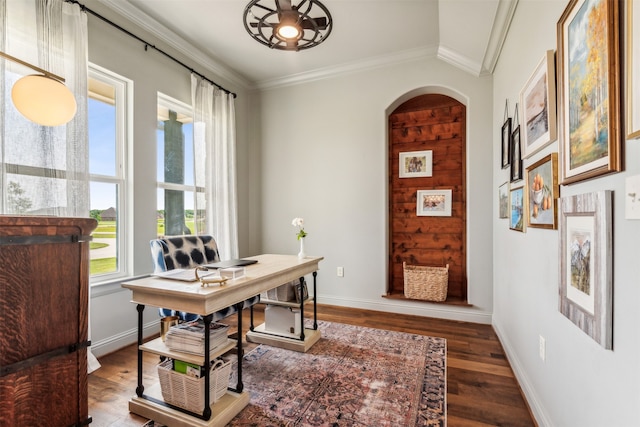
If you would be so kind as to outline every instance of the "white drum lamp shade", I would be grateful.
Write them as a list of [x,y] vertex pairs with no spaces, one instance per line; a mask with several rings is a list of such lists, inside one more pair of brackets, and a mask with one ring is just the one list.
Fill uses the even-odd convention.
[[44,75],[28,75],[18,80],[14,85],[12,89],[12,99],[15,106],[20,113],[28,119],[36,123],[46,126],[57,126],[65,124],[73,118],[77,109],[77,105],[73,94],[63,83],[59,81]]

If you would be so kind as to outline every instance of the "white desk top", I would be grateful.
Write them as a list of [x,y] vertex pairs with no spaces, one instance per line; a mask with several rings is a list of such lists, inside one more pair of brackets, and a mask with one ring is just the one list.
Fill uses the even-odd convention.
[[247,266],[245,276],[235,280],[230,280],[224,285],[212,285],[203,288],[199,282],[184,282],[156,277],[150,277],[121,283],[122,287],[130,289],[132,293],[132,303],[161,307],[203,315],[209,314],[264,292],[318,270],[318,264],[324,257],[310,257],[300,260],[294,255],[283,255],[265,254],[247,258],[259,260],[257,264]]

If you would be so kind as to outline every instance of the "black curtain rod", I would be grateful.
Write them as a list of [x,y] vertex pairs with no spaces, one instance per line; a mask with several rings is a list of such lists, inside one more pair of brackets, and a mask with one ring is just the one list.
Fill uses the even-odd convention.
[[96,17],[115,28],[144,44],[146,52],[148,48],[151,48],[187,69],[192,73],[197,75],[228,94],[230,94],[235,98],[238,96],[234,93],[218,84],[174,57],[154,45],[147,42],[141,38],[92,10],[75,0],[65,0],[65,2],[79,5],[82,11],[90,14]]

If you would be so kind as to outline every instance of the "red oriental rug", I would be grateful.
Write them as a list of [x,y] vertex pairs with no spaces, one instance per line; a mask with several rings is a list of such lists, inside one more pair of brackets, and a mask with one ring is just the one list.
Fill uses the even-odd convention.
[[[321,321],[317,323],[323,337],[306,353],[302,353],[261,345],[246,355],[243,364],[243,387],[251,393],[250,404],[228,424],[234,426],[394,426],[446,426],[446,339]],[[235,368],[230,383],[235,384]]]

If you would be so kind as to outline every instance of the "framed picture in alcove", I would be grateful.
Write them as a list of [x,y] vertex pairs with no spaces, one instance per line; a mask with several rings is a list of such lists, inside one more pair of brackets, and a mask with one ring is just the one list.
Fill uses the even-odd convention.
[[418,190],[417,195],[417,216],[451,216],[452,190],[449,189],[445,190]]
[[421,151],[403,152],[399,153],[399,178],[430,177],[432,176],[432,150]]

